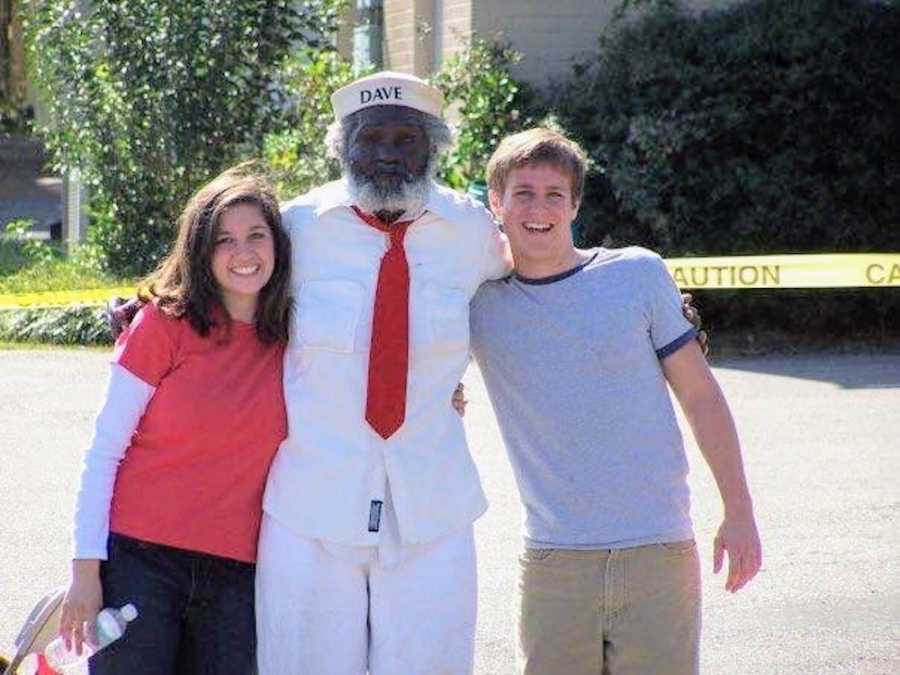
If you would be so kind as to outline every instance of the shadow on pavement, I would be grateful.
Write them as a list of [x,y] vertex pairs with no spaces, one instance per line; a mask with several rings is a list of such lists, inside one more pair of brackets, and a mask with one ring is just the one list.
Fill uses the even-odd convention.
[[830,382],[844,389],[881,389],[900,388],[900,355],[862,354],[858,355],[838,354],[816,354],[798,356],[736,357],[716,359],[712,365],[719,368],[794,378]]

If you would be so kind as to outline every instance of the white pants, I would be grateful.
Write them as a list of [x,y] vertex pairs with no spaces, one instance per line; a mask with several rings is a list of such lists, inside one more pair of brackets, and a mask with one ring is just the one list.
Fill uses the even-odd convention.
[[367,671],[373,675],[469,675],[473,672],[477,582],[473,527],[431,543],[405,547],[402,555],[385,562],[379,555],[379,547],[342,547],[295,535],[268,515],[264,515],[260,536],[256,583],[256,602],[259,675],[363,675]]

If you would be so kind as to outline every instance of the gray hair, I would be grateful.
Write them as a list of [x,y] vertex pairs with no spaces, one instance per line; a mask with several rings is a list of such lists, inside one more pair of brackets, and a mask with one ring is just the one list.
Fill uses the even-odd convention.
[[[349,168],[349,164],[347,155],[350,136],[368,121],[367,112],[370,108],[365,108],[330,124],[328,128],[325,141],[328,156],[337,159],[345,173]],[[453,134],[449,126],[443,119],[414,109],[410,109],[415,115],[415,121],[420,125],[429,141],[429,173],[433,172],[437,165],[438,156],[453,145]]]

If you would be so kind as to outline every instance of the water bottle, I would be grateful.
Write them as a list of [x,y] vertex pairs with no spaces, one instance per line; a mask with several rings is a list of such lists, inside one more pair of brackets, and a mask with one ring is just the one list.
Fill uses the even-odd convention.
[[121,637],[124,633],[128,623],[136,618],[138,613],[133,604],[126,604],[121,609],[109,608],[104,609],[98,614],[96,624],[96,643],[85,641],[82,646],[82,652],[79,656],[74,648],[68,651],[62,636],[57,637],[45,648],[44,653],[48,665],[55,671],[63,673],[85,662],[95,653]]

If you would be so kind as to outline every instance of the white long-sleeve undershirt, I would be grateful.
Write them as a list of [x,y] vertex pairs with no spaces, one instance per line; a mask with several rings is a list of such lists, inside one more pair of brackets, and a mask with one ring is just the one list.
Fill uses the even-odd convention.
[[94,435],[91,445],[85,453],[75,511],[73,540],[74,544],[73,559],[107,559],[107,542],[109,531],[110,506],[118,467],[125,455],[138,424],[155,392],[155,388],[142,380],[120,365],[112,363],[105,401],[96,419]]

